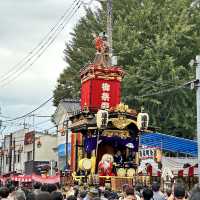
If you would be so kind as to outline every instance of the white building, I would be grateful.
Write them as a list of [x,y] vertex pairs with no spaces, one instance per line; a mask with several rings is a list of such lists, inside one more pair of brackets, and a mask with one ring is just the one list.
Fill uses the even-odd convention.
[[46,134],[34,131],[29,132],[27,128],[22,130],[18,131],[5,136],[2,151],[4,152],[2,162],[2,174],[4,174],[16,171],[18,173],[26,173],[28,172],[29,174],[35,172],[35,168],[38,163],[40,164],[44,163],[49,164],[50,161],[57,161],[56,151],[57,143],[57,136],[55,135]]
[[22,173],[24,170],[24,164],[22,164],[26,161],[23,150],[24,150],[24,136],[28,129],[22,129],[24,130],[20,130],[9,135],[5,135],[2,149],[3,153],[2,166],[2,174],[4,174],[8,173],[12,171],[16,171],[20,173]]

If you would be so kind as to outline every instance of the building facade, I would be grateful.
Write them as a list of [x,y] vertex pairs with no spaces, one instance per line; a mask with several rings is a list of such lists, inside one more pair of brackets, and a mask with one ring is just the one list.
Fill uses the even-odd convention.
[[2,151],[1,168],[2,174],[13,173],[29,174],[34,173],[40,172],[36,170],[37,165],[49,165],[52,160],[56,166],[57,160],[57,155],[56,151],[57,143],[57,136],[50,134],[46,134],[35,131],[29,131],[27,128],[22,130],[18,131],[5,136],[4,141],[2,147]]
[[[58,163],[58,167],[61,171],[62,170],[66,169],[66,156],[68,157],[68,163],[69,165],[71,150],[71,130],[68,128],[71,122],[70,123],[69,118],[75,111],[79,111],[80,109],[80,101],[78,100],[73,100],[65,99],[60,102],[54,114],[54,121],[56,124],[58,128],[57,145],[57,151]],[[68,149],[68,154],[66,155],[66,149]],[[66,146],[67,143],[67,148]]]

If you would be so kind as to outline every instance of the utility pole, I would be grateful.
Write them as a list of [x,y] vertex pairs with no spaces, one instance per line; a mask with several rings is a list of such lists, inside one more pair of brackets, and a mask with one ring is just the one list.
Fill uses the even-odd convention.
[[[5,171],[4,172],[5,164],[5,154],[3,153],[3,168],[2,166],[3,170],[2,168],[2,175]],[[5,135],[3,138],[3,152],[6,152],[5,151]]]
[[196,56],[196,64],[197,62],[196,71],[196,79],[198,82],[198,84],[196,86],[196,93],[197,115],[197,135],[198,151],[198,173],[199,185],[200,183],[200,82],[199,84],[200,76],[200,55]]
[[107,0],[107,32],[108,36],[109,50],[110,57],[112,60],[112,0]]
[[32,157],[33,162],[33,166],[34,165],[35,157],[35,144],[36,138],[36,134],[35,129],[32,134],[33,140],[33,154],[32,152],[33,158]]
[[16,158],[16,150],[15,137],[13,140],[13,172],[15,172],[15,168]]
[[33,113],[32,117],[33,115],[33,136],[32,134],[33,138],[33,154],[32,152],[33,158],[32,157],[33,162],[33,166],[35,166],[35,162],[34,164],[35,158],[35,144],[36,138],[35,125],[35,116]]
[[10,139],[9,143],[10,141],[9,146],[9,172],[13,171],[12,170],[12,132],[10,135]]

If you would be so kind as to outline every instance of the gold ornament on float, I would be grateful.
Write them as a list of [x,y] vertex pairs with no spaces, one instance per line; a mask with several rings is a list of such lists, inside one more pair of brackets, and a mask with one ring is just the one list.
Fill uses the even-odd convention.
[[115,112],[128,113],[132,114],[137,115],[137,111],[133,109],[130,109],[129,106],[122,103],[121,103],[119,104],[118,104],[116,108],[114,110]]
[[129,132],[126,130],[104,130],[102,134],[102,136],[108,137],[112,137],[116,136],[121,138],[125,138],[130,137]]
[[117,118],[110,119],[110,120],[115,127],[119,129],[125,129],[128,125],[132,123],[136,124],[136,121],[129,119],[128,119],[124,116],[120,116]]

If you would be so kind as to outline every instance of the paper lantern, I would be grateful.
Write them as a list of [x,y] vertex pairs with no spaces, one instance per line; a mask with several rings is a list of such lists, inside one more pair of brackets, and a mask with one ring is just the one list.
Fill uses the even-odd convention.
[[62,127],[59,131],[61,134],[61,136],[65,136],[65,129]]
[[139,130],[146,130],[148,128],[149,120],[149,115],[146,113],[139,113],[137,117],[137,126]]
[[157,149],[156,152],[156,158],[157,162],[161,162],[162,158],[162,151],[159,149]]
[[99,110],[97,113],[96,118],[97,126],[99,129],[104,128],[107,126],[108,122],[108,111],[104,110]]
[[40,148],[42,144],[40,140],[38,141],[37,142],[37,147]]

